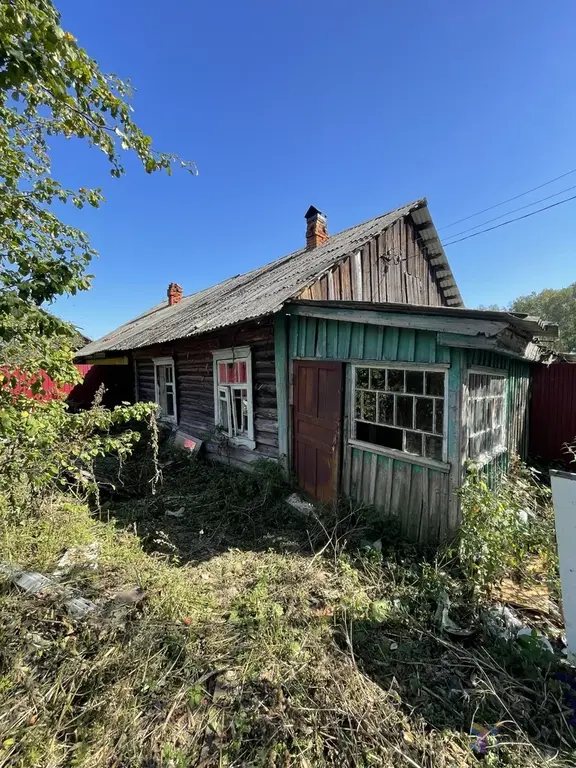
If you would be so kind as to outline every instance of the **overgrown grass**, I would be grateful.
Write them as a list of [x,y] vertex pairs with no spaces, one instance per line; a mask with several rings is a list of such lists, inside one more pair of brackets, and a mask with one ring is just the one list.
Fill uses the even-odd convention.
[[[99,542],[98,570],[77,567],[64,579],[68,587],[97,603],[100,611],[82,620],[69,619],[58,591],[26,596],[5,582],[0,595],[0,766],[121,766],[181,768],[188,766],[412,766],[425,767],[471,766],[477,763],[469,734],[472,721],[487,725],[506,720],[498,745],[490,747],[486,760],[491,766],[566,766],[575,764],[575,742],[553,664],[525,656],[521,648],[491,640],[478,621],[482,603],[467,604],[457,566],[440,559],[423,559],[412,548],[385,541],[382,553],[356,546],[364,536],[361,512],[347,510],[340,521],[305,522],[292,516],[282,500],[287,490],[272,467],[261,467],[254,476],[173,457],[157,494],[136,494],[128,479],[139,468],[127,467],[126,481],[106,500],[99,520],[84,504],[58,495],[46,503],[41,517],[17,522],[4,511],[0,521],[0,547],[4,557],[44,573],[52,573],[62,552],[73,545]],[[476,626],[472,637],[458,640],[439,631],[435,618],[438,595],[444,589],[452,594],[457,621]],[[123,596],[136,585],[146,593],[144,601],[126,605]],[[182,518],[165,515],[183,508]]]

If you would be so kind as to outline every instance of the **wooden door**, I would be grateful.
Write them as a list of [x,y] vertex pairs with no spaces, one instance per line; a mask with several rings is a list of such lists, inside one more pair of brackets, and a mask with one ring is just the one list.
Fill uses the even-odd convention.
[[337,495],[340,463],[343,375],[343,365],[339,363],[319,361],[294,361],[294,397],[293,414],[294,460],[293,465],[299,484],[305,491],[318,500],[326,502],[335,500]]

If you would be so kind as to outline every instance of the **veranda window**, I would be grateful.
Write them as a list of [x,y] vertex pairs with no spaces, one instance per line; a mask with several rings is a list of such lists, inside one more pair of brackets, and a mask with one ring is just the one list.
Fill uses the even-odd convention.
[[177,423],[177,414],[175,374],[173,358],[154,358],[156,401],[160,407],[160,418],[172,422]]
[[446,371],[430,368],[419,369],[385,366],[353,366],[353,402],[352,438],[363,443],[379,446],[439,461],[446,461],[444,417]]
[[215,401],[215,423],[226,434],[237,443],[255,448],[254,437],[252,389],[251,356],[249,347],[213,351],[214,361]]
[[506,446],[506,374],[487,373],[479,370],[471,369],[468,376],[467,418],[468,436],[468,458],[474,461],[488,459],[504,450]]

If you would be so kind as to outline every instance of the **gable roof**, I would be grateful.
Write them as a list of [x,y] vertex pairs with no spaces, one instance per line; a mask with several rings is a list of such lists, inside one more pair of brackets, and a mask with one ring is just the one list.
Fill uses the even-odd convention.
[[124,351],[196,335],[277,312],[289,300],[297,297],[299,293],[333,265],[407,215],[412,215],[433,266],[442,267],[441,286],[451,306],[462,306],[462,300],[428,210],[426,199],[420,199],[404,206],[333,235],[322,245],[310,250],[304,248],[247,273],[230,278],[216,285],[183,298],[180,302],[171,306],[165,301],[78,351],[77,356],[84,357],[106,351]]

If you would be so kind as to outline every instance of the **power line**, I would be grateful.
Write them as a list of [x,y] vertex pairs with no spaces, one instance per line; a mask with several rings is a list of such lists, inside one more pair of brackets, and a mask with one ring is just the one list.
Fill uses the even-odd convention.
[[453,241],[443,244],[446,247],[463,241],[502,227],[514,222],[530,217],[541,212],[558,206],[562,204],[576,199],[576,195],[570,197],[523,215],[488,228]]
[[505,213],[486,221],[450,236],[449,239],[454,238],[490,223],[503,218],[511,214],[538,204],[558,196],[572,190],[576,189],[576,184],[570,187],[548,196],[511,210]]
[[571,174],[576,172],[576,168],[575,168],[561,175],[543,183],[535,187],[510,198],[499,203],[490,206],[475,213],[460,219],[446,226],[440,227],[438,231],[449,228],[463,222],[508,203],[557,181]]

